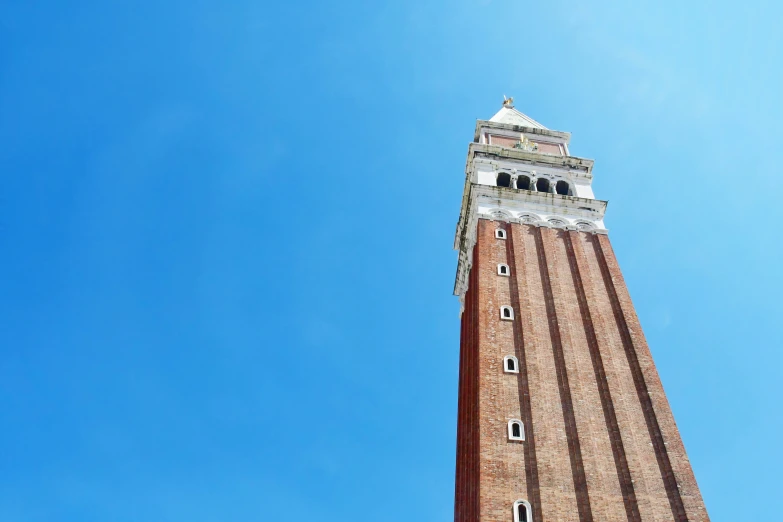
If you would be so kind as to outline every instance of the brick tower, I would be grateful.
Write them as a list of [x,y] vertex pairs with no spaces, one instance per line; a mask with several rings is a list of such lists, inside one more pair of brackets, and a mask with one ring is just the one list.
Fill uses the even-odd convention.
[[478,121],[467,159],[465,184],[455,243],[459,256],[455,288],[462,305],[455,509],[455,522],[512,522],[709,521],[706,509],[602,220],[608,203],[595,199],[591,188],[593,161],[569,155],[569,133],[550,130],[516,110],[508,99],[499,112],[488,121]]

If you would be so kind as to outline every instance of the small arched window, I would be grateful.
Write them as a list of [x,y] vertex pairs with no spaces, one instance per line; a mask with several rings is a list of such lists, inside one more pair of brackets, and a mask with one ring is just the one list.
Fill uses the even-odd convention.
[[532,510],[530,505],[527,501],[523,500],[519,500],[514,503],[514,522],[532,522]]
[[502,172],[498,174],[497,179],[497,186],[502,187],[510,187],[511,185],[511,175],[508,173]]
[[509,276],[510,274],[510,269],[508,265],[504,264],[498,264],[498,275],[505,276]]
[[528,176],[520,175],[517,179],[517,184],[516,188],[519,189],[526,190],[530,190],[531,188],[531,181],[529,177]]
[[513,310],[510,306],[501,306],[500,309],[500,316],[502,320],[509,320],[509,321],[514,319],[514,315]]
[[524,426],[522,421],[515,419],[508,421],[508,436],[509,440],[518,441],[525,441]]
[[573,195],[570,187],[569,183],[563,180],[561,180],[556,183],[556,193],[562,195]]
[[519,373],[519,366],[517,358],[514,356],[509,355],[504,357],[504,373]]
[[500,239],[506,239],[506,234],[505,230],[501,229],[496,229],[495,232],[495,238]]
[[548,179],[546,178],[539,178],[536,182],[536,190],[539,192],[549,192],[550,187],[550,183]]

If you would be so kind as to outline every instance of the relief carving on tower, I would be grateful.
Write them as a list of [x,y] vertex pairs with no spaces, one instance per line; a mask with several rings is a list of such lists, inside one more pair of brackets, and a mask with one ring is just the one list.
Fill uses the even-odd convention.
[[527,152],[538,152],[538,145],[530,140],[522,133],[519,140],[515,144],[514,142],[513,148],[521,150]]

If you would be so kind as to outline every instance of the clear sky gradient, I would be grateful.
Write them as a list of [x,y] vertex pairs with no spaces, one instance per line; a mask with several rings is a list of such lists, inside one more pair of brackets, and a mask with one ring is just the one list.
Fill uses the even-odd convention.
[[516,107],[552,129],[572,132],[572,154],[595,159],[595,196],[608,200],[607,225],[713,521],[779,521],[783,495],[781,309],[781,123],[783,119],[783,10],[778,2],[540,2],[400,0],[395,2],[99,1],[32,2],[0,1],[0,455],[0,522],[170,522],[295,521],[449,522],[452,518],[457,404],[459,302],[451,295],[457,257],[452,248],[464,177],[465,157],[477,118],[488,119],[500,108],[503,94],[516,97]]

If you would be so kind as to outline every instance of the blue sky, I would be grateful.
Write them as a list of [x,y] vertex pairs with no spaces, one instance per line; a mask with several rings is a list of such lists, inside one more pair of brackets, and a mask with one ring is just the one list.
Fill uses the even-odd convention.
[[550,128],[572,132],[572,154],[596,159],[594,190],[609,203],[607,225],[713,520],[777,520],[782,492],[781,317],[780,162],[777,158],[783,118],[783,62],[779,4],[771,2],[500,2],[496,1],[300,2],[18,2],[0,1],[0,274],[0,521],[216,521],[277,520],[445,522],[452,518],[459,317],[452,288],[456,259],[452,244],[464,176],[465,156],[476,118],[490,118],[505,95],[514,95],[517,107]]

